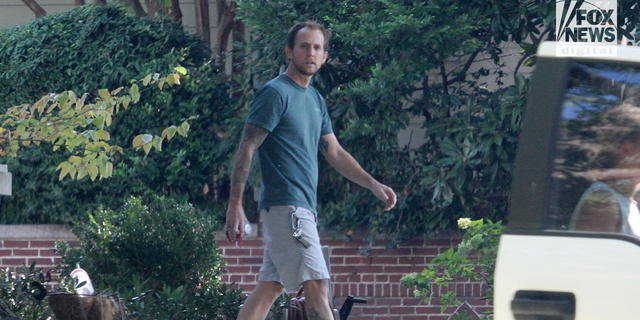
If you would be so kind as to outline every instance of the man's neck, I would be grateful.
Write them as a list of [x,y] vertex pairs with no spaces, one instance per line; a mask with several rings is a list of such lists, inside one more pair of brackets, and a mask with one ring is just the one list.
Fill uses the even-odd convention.
[[295,82],[299,85],[305,88],[307,88],[310,84],[312,76],[307,76],[293,70],[291,66],[287,68],[287,70],[283,73],[286,75]]

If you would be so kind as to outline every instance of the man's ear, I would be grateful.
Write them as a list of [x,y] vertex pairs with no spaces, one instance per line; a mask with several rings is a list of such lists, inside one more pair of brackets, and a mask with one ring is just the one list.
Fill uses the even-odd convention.
[[285,52],[288,59],[291,60],[292,53],[292,49],[287,46],[285,48]]
[[324,51],[322,63],[323,64],[325,63],[328,57],[328,51]]

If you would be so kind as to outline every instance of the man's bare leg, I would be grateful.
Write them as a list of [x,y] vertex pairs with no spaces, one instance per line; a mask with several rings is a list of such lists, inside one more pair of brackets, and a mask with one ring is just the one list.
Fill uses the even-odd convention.
[[333,313],[330,306],[328,298],[329,282],[328,280],[310,280],[303,283],[304,293],[305,291],[307,315],[309,320],[333,320]]
[[237,320],[264,320],[266,317],[271,307],[275,301],[285,288],[280,283],[276,282],[259,281],[256,287],[246,300],[238,315]]

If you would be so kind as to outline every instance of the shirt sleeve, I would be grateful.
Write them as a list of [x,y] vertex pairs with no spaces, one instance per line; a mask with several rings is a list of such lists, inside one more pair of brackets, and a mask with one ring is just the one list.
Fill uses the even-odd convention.
[[272,132],[279,122],[284,111],[284,104],[281,95],[273,87],[265,86],[257,91],[252,101],[249,113],[247,117],[246,123],[258,126]]
[[324,100],[325,99],[321,99],[323,113],[322,111],[322,117],[321,136],[333,133],[332,125],[330,117],[327,108],[326,104]]

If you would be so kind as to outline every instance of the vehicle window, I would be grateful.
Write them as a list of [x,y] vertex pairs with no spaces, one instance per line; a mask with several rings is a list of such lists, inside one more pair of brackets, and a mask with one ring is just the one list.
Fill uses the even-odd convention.
[[547,225],[549,229],[574,231],[616,232],[640,235],[640,214],[634,197],[640,188],[640,71],[638,67],[620,64],[595,62],[591,63],[575,62],[571,67],[563,104],[560,124],[558,128],[556,150],[552,173],[550,205]]

